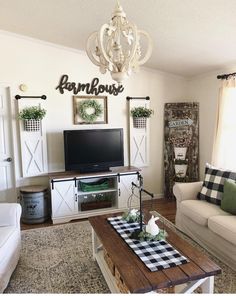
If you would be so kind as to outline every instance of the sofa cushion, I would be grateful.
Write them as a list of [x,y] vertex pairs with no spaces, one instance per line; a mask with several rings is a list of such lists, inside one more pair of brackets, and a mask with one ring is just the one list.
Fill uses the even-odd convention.
[[[16,205],[13,202],[12,204],[8,203],[4,203],[0,205],[0,226],[12,226],[16,224],[17,217],[16,213]],[[17,205],[18,208],[20,206],[18,205]]]
[[9,238],[15,230],[16,228],[13,226],[3,226],[5,227],[0,227],[0,247],[1,249],[3,245],[7,242]]
[[234,181],[226,180],[225,179],[224,187],[224,191],[222,197],[221,205],[221,209],[230,213],[234,215],[236,215],[236,184]]
[[222,195],[224,186],[224,183],[226,179],[230,179],[236,181],[236,172],[234,172],[227,170],[223,170],[212,166],[208,164],[206,164],[205,173],[205,177],[201,191],[198,195],[198,199],[205,200],[211,203],[219,205],[221,204]]
[[214,216],[209,218],[208,222],[208,226],[210,230],[236,246],[236,216],[231,215],[227,216],[223,216],[219,215],[218,216]]
[[6,226],[4,227],[0,227],[0,262],[6,258],[6,253],[7,255],[10,251],[12,243],[14,246],[14,241],[17,239],[15,238],[18,232],[19,232],[16,227],[12,226]]
[[231,215],[228,213],[223,211],[219,206],[200,200],[185,200],[180,203],[180,210],[184,215],[188,217],[195,222],[203,226],[207,226],[209,217],[217,215]]

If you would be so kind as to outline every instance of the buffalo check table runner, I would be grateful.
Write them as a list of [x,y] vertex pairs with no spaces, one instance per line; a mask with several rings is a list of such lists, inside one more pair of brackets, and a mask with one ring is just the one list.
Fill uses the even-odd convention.
[[140,228],[139,223],[136,222],[132,223],[128,223],[124,220],[123,220],[121,216],[111,217],[107,219],[113,227],[129,246],[142,261],[148,267],[150,271],[159,271],[168,268],[177,266],[189,262],[189,260],[178,252],[175,248],[173,248],[170,244],[163,240],[159,241],[141,241],[130,238],[131,233],[135,230]]

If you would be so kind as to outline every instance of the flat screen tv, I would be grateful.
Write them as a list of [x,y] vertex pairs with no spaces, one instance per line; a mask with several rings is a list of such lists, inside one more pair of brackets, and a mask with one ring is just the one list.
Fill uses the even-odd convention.
[[124,166],[123,138],[123,129],[119,128],[114,129],[100,129],[78,130],[64,130],[64,141],[65,163],[65,171],[78,171],[82,173],[89,172],[104,171],[108,171],[110,167],[120,166]]

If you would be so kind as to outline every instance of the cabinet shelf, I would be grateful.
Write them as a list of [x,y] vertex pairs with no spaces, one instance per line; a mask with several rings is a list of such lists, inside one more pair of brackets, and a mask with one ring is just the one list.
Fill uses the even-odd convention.
[[[68,222],[74,219],[80,219],[104,213],[112,213],[126,209],[128,200],[131,194],[132,182],[138,182],[138,173],[139,169],[131,167],[122,167],[111,173],[102,172],[91,174],[80,174],[66,173],[68,172],[50,176],[51,197],[52,211],[52,216],[53,224]],[[95,188],[98,190],[88,191],[82,191],[80,181],[89,185],[99,182],[102,177],[108,179],[108,186],[104,189]],[[102,202],[98,204],[92,202],[97,200]],[[106,203],[105,200],[111,200],[110,204]]]

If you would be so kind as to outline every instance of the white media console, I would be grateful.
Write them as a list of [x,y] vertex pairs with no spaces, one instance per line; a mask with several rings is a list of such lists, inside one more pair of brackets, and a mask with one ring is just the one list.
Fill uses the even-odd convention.
[[[69,222],[74,219],[78,219],[85,218],[96,215],[121,211],[128,208],[128,204],[132,191],[132,182],[139,184],[140,169],[135,167],[128,166],[122,167],[112,168],[111,171],[105,172],[88,173],[64,172],[49,174],[50,187],[51,191],[51,216],[53,224]],[[84,184],[88,185],[101,182],[103,181],[106,183],[106,187],[102,188],[96,188],[92,191],[86,191],[82,188]],[[131,198],[132,207],[139,206],[139,194],[137,188],[133,188],[135,195]]]

